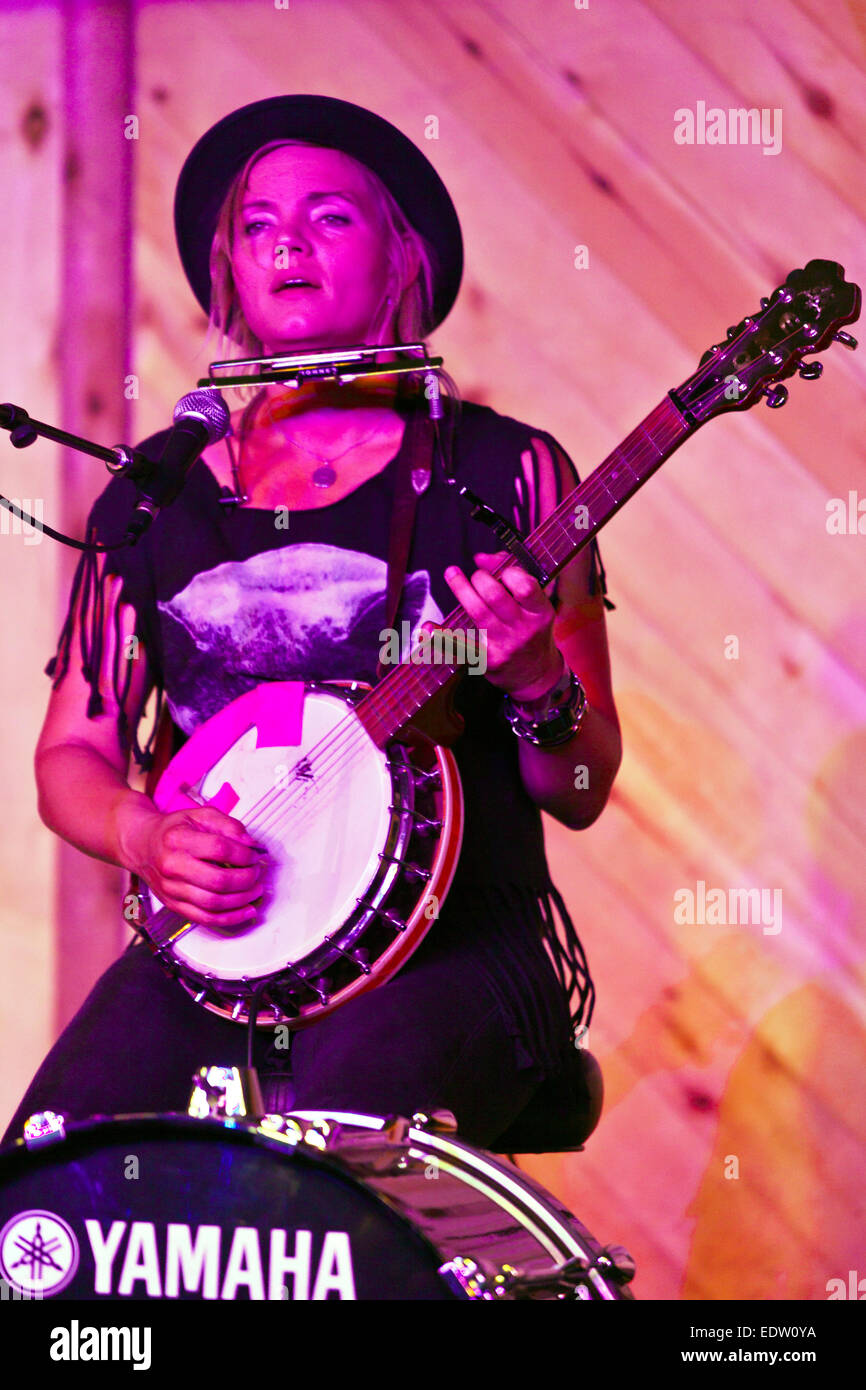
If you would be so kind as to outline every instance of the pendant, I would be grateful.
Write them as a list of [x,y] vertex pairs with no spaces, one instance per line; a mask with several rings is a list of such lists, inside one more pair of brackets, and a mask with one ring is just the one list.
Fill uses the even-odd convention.
[[335,470],[331,466],[326,464],[316,469],[312,476],[312,481],[316,487],[325,488],[332,486],[337,477]]

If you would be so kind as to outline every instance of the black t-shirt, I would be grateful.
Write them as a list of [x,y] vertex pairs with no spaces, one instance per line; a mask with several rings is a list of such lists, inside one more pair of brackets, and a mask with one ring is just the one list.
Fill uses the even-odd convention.
[[[399,452],[379,473],[336,502],[313,509],[295,511],[223,506],[219,483],[203,459],[193,465],[180,495],[163,510],[135,547],[109,552],[104,573],[123,576],[121,598],[136,610],[136,629],[158,693],[157,718],[164,699],[177,731],[175,749],[202,722],[262,681],[357,679],[375,684],[385,625],[388,540],[395,473],[409,434],[407,429]],[[545,855],[541,816],[520,779],[517,742],[502,714],[502,693],[479,673],[464,675],[454,700],[466,726],[454,747],[466,807],[463,846],[448,902],[501,900],[503,891],[514,902],[542,904],[542,911],[529,913],[543,935],[552,933],[551,893],[564,917],[572,979],[562,987],[580,991],[579,1018],[591,1001],[591,983],[574,929],[551,882]],[[426,619],[439,624],[457,604],[443,571],[455,563],[468,575],[477,567],[473,554],[502,548],[489,527],[471,518],[469,507],[436,464],[428,490],[419,498],[405,581],[395,627],[413,632]],[[537,524],[538,460],[532,438],[554,445],[549,434],[470,402],[463,402],[453,434],[452,473],[526,534]],[[67,668],[72,614],[80,588],[83,610],[91,617],[82,634],[82,670],[92,689],[88,715],[102,711],[98,680],[103,634],[103,601],[93,554],[83,554],[57,653],[45,669],[58,683]],[[87,537],[108,543],[122,541],[139,493],[127,478],[114,478],[92,505]],[[156,720],[144,747],[137,738],[141,709],[132,714],[133,751],[140,768],[150,767]],[[115,696],[120,702],[130,673],[119,647],[114,674]],[[167,430],[136,446],[150,458],[159,458]],[[593,544],[593,589],[604,591],[604,572]]]

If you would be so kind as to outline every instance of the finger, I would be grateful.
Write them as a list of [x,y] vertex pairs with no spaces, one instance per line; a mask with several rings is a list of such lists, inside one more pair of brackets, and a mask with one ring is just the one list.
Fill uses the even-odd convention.
[[243,867],[251,865],[266,857],[254,847],[255,841],[237,838],[214,830],[206,830],[187,821],[182,821],[166,830],[164,841],[166,849],[188,853],[196,860]]
[[208,863],[189,855],[177,855],[166,861],[161,869],[165,886],[178,897],[187,897],[198,906],[221,912],[239,908],[260,895],[268,873],[267,866],[259,864],[236,869]]
[[[541,587],[536,578],[515,560],[508,551],[500,551],[495,554],[477,553],[474,557],[480,568],[490,573],[496,570],[503,559],[511,558],[512,562],[500,574],[495,576],[519,601],[521,605],[532,611],[544,611],[543,605],[539,605],[535,596],[537,594],[547,599],[547,593]],[[551,580],[547,588],[552,590],[556,580]]]
[[480,594],[458,566],[450,566],[444,572],[444,578],[460,603],[479,628],[486,628],[496,616],[483,600]]
[[240,820],[214,807],[206,806],[199,808],[191,808],[181,813],[186,821],[196,828],[211,829],[239,842],[255,846],[257,841]]
[[524,615],[521,603],[505,582],[505,575],[511,575],[512,571],[510,567],[502,576],[496,577],[482,570],[475,571],[470,582],[475,590],[486,603],[491,612],[507,627],[512,628],[517,625]]
[[490,572],[497,568],[502,562],[510,556],[508,551],[502,550],[502,551],[491,553],[482,552],[476,553],[473,557],[478,567]]
[[525,570],[518,566],[510,566],[498,580],[512,594],[521,608],[530,613],[537,614],[545,613],[549,610],[552,617],[555,612],[549,600],[542,590],[536,579]]
[[158,894],[165,905],[191,923],[215,929],[240,927],[260,920],[260,908],[253,904],[247,904],[229,911],[213,912],[191,900],[185,890],[181,887],[179,896],[175,897],[166,890],[163,894]]

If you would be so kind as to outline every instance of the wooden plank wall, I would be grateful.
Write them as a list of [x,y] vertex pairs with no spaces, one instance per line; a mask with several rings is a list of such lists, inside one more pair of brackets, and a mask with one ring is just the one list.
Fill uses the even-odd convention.
[[[594,1234],[632,1249],[642,1299],[825,1299],[828,1281],[863,1267],[864,1060],[864,767],[866,760],[866,619],[863,602],[865,535],[828,532],[830,499],[866,496],[862,425],[866,356],[833,347],[821,383],[793,382],[789,405],[712,421],[604,532],[602,547],[616,610],[607,618],[626,755],[610,804],[596,826],[577,835],[547,822],[551,867],[584,937],[599,992],[590,1043],[606,1074],[606,1111],[584,1154],[525,1158],[524,1166],[562,1196]],[[203,371],[203,321],[181,276],[170,227],[176,173],[195,138],[230,108],[283,91],[323,92],[373,107],[425,146],[459,207],[468,251],[462,299],[434,340],[465,395],[552,431],[585,475],[761,296],[813,256],[841,261],[850,280],[866,280],[866,17],[862,4],[795,0],[616,0],[438,0],[293,0],[287,5],[201,3],[139,6],[135,365],[141,381],[136,438],[163,426],[174,402]],[[698,105],[781,112],[781,149],[674,142],[675,112]],[[781,926],[678,924],[674,894],[697,886],[780,890]],[[21,111],[32,90],[56,112],[58,76],[46,65],[4,96],[3,134],[26,207],[40,193],[57,203],[56,172],[22,146]],[[30,406],[44,383],[54,287],[45,273],[35,275],[19,395]],[[2,632],[5,656],[19,639],[30,704],[44,705],[47,683],[40,673],[56,633],[40,616],[31,635]],[[30,826],[40,888],[29,909],[34,927],[44,909],[48,832],[35,828],[25,769],[15,772],[22,794],[12,839]],[[51,940],[43,916],[38,959],[10,961],[10,972],[45,1002]],[[9,1110],[36,1063],[42,1028],[36,1023],[5,1078]],[[45,11],[3,18],[6,36],[21,47],[41,24],[50,44],[55,20]],[[27,220],[13,223],[3,278],[22,263]],[[438,139],[424,142],[429,116],[438,117]],[[587,268],[575,268],[575,246],[588,248]],[[14,855],[3,853],[3,877],[14,877]],[[5,1042],[21,1017],[4,1014]],[[17,737],[35,738],[29,714]]]

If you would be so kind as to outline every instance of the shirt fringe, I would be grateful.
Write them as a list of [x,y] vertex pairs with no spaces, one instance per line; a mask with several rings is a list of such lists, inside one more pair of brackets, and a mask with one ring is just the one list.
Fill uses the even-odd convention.
[[[583,1028],[588,1028],[594,1011],[595,989],[582,943],[562,897],[552,882],[546,893],[539,896],[539,902],[544,918],[543,937],[551,949],[558,978],[569,1001],[570,1019],[573,1035]],[[561,934],[557,929],[551,908],[551,898],[557,909],[562,927]]]
[[[447,897],[441,925],[449,918],[448,930],[457,930],[470,952],[471,968],[481,970],[498,1000],[515,1043],[519,1066],[537,1065],[548,1077],[562,1070],[564,1050],[574,1044],[578,1031],[589,1025],[594,1005],[595,991],[582,945],[561,895],[550,881],[544,889],[510,881],[469,886]],[[553,908],[561,919],[558,927]]]
[[[52,690],[56,690],[68,671],[76,610],[80,596],[80,646],[82,674],[90,689],[86,712],[88,718],[94,718],[106,712],[98,677],[102,668],[105,628],[105,582],[116,573],[107,564],[100,579],[98,565],[98,552],[89,549],[82,552],[71,586],[68,608],[55,653],[43,670],[52,678]],[[128,657],[121,676],[121,615],[119,602],[114,611],[114,631],[115,645],[112,678],[112,690],[118,709],[117,730],[122,746],[130,739],[135,760],[142,772],[150,771],[154,756],[153,748],[165,696],[139,628],[140,620],[137,614],[135,632],[144,653],[149,679],[145,681],[144,690],[151,682],[156,692],[156,704],[152,728],[145,744],[140,745],[138,733],[148,696],[138,702],[138,706],[128,718],[125,707],[132,681],[132,662]],[[87,545],[95,544],[97,537],[96,526],[91,526],[87,535]]]

